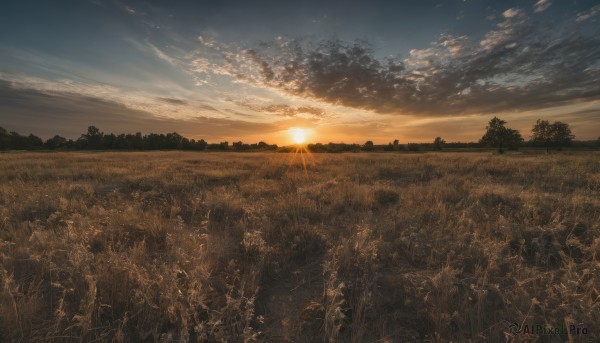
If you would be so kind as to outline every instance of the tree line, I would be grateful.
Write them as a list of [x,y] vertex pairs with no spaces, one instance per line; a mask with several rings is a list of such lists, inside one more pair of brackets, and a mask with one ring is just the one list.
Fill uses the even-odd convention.
[[[551,123],[549,121],[538,119],[531,130],[532,134],[529,146],[545,146],[547,153],[550,148],[560,149],[563,147],[570,146],[573,142],[575,137],[572,132],[568,124],[558,121]],[[480,143],[489,146],[497,147],[499,153],[503,153],[505,148],[511,149],[515,149],[524,144],[524,140],[518,130],[507,128],[504,120],[494,117],[489,123],[487,127],[484,136],[480,139]],[[600,143],[600,136],[598,140]]]
[[13,131],[9,132],[0,126],[0,150],[41,150],[45,149],[54,150],[194,150],[198,151],[207,150],[221,151],[234,150],[275,150],[279,147],[262,142],[254,144],[245,144],[241,142],[237,142],[231,145],[227,142],[213,143],[208,143],[203,139],[197,140],[184,137],[176,132],[164,134],[151,133],[144,135],[139,132],[132,134],[106,134],[102,132],[96,126],[89,126],[87,132],[81,135],[77,140],[67,139],[61,136],[57,135],[44,141],[40,138],[32,134],[25,136]]
[[[58,135],[44,140],[32,134],[25,136],[13,131],[9,132],[0,126],[0,150],[164,150],[225,151],[294,151],[289,147],[280,148],[276,145],[263,142],[248,144],[241,141],[230,143],[226,141],[217,143],[208,143],[203,139],[197,140],[184,137],[176,132],[164,134],[149,133],[144,135],[139,132],[132,134],[106,134],[102,132],[96,126],[89,126],[86,133],[82,134],[77,140],[67,139]],[[529,141],[524,140],[519,131],[506,127],[506,121],[495,117],[489,123],[482,138],[477,142],[446,142],[442,137],[436,137],[432,143],[416,143],[400,144],[397,139],[387,144],[376,145],[371,141],[367,141],[363,144],[330,143],[326,144],[319,143],[306,145],[311,152],[327,152],[331,153],[344,152],[375,151],[439,151],[445,149],[464,149],[490,147],[496,147],[501,154],[506,149],[512,150],[521,147],[544,147],[547,151],[569,146],[578,147],[600,147],[600,137],[595,141],[575,141],[569,125],[559,121],[552,123],[546,120],[538,119],[531,131],[533,135]]]

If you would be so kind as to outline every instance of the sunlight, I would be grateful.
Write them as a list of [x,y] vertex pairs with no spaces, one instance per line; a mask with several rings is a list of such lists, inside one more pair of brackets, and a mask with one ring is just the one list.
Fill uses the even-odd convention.
[[293,128],[291,129],[290,130],[290,135],[292,139],[295,144],[302,144],[306,141],[307,135],[307,133],[305,129],[301,128]]
[[294,165],[301,165],[303,172],[305,177],[308,177],[308,166],[316,164],[314,158],[306,146],[299,144],[298,143],[292,152],[291,156],[288,162],[288,172],[292,169]]
[[312,130],[304,128],[297,127],[293,127],[288,130],[289,136],[291,140],[295,145],[292,149],[288,163],[288,171],[292,169],[296,165],[300,165],[304,173],[305,177],[308,177],[308,168],[309,164],[314,164],[314,159],[312,155],[308,149],[306,143],[309,136],[313,136]]

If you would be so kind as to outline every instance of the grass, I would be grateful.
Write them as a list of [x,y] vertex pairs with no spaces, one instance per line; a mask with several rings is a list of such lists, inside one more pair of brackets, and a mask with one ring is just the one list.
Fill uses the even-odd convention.
[[[314,154],[305,174],[298,159],[290,166],[288,154],[264,153],[238,154],[175,152],[143,153],[0,153],[0,341],[13,342],[305,342],[526,342],[600,341],[600,157],[597,153],[538,155],[492,155],[488,153],[367,154]],[[549,327],[575,326],[588,329],[588,334],[515,334],[507,329],[512,322]]]

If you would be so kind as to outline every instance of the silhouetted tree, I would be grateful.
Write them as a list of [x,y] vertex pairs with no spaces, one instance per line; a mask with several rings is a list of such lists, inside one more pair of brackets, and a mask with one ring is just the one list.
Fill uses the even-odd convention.
[[[105,134],[94,126],[89,126],[86,133],[81,135],[76,142],[57,135],[45,141],[32,134],[25,136],[13,131],[9,133],[4,128],[0,127],[0,150],[8,150],[13,149],[22,150],[39,149],[43,148],[50,149],[58,149],[62,148],[71,149],[105,149],[109,150],[124,149],[146,150],[167,149],[200,150],[204,150],[207,146],[207,142],[202,139],[197,141],[186,138],[175,132],[166,134],[158,134],[152,133],[145,135],[139,132],[135,134]],[[217,150],[228,150],[228,144],[226,141],[215,145]],[[268,145],[267,143],[261,142],[264,147],[272,149],[277,149],[276,145]],[[251,145],[243,144],[243,149],[249,149]]]
[[64,147],[66,147],[67,143],[67,139],[58,135],[56,135],[53,137],[48,139],[44,144],[45,147],[51,149],[56,149]]
[[243,147],[244,145],[242,141],[240,141],[232,143],[233,149],[237,151],[239,151],[243,150]]
[[114,149],[118,148],[117,141],[117,136],[111,133],[112,134],[103,135],[102,140],[102,148],[105,149]]
[[175,132],[174,133],[170,133],[165,136],[165,140],[164,144],[163,149],[181,149],[184,141],[184,137],[179,134]]
[[368,151],[373,151],[374,149],[374,143],[371,141],[366,141],[364,145],[363,146],[363,150]]
[[193,144],[195,144],[195,140],[191,139],[183,138],[182,141],[181,145],[181,149],[186,150],[193,150]]
[[308,146],[307,147],[309,151],[317,153],[326,152],[326,150],[325,146],[321,143],[318,143],[314,144],[308,144]]
[[43,140],[39,137],[32,134],[31,133],[28,137],[27,135],[27,148],[34,149],[38,149],[43,147]]
[[32,134],[25,136],[21,135],[14,131],[8,132],[4,128],[0,127],[0,150],[9,150],[13,149],[18,150],[25,150],[38,149],[43,148],[44,145],[42,139]]
[[548,153],[550,147],[556,147],[567,146],[571,144],[574,138],[568,124],[558,121],[550,124],[550,121],[538,119],[532,130],[532,142],[544,144]]
[[195,149],[200,150],[205,150],[206,148],[208,143],[202,139],[199,140],[201,141],[197,141],[195,145]]
[[142,132],[136,132],[136,134],[134,135],[129,135],[127,136],[131,136],[132,147],[135,149],[143,149],[144,147],[144,139],[141,133]]
[[212,143],[207,145],[206,148],[209,150],[219,150],[224,151],[229,149],[229,144],[226,140],[225,142],[217,143]]
[[397,139],[396,138],[393,142],[393,146],[394,150],[399,150],[399,140]]
[[523,142],[523,139],[518,131],[516,130],[505,127],[506,121],[500,119],[495,116],[489,123],[486,128],[486,132],[480,140],[480,143],[485,145],[498,147],[498,153],[504,153],[503,147],[515,148]]
[[434,140],[433,145],[433,149],[437,151],[441,151],[443,146],[446,142],[445,140],[444,140],[440,137],[436,137]]
[[84,134],[79,138],[78,142],[82,148],[87,149],[101,149],[103,145],[103,138],[104,134],[95,126],[89,126],[86,134]]
[[14,149],[19,150],[25,149],[27,145],[27,140],[25,136],[21,136],[21,135],[14,131],[11,131],[9,137],[9,143],[10,149]]
[[7,131],[2,127],[0,127],[0,150],[6,150],[10,149],[10,137]]
[[408,151],[417,152],[421,150],[421,148],[419,144],[415,143],[408,143],[407,146]]
[[575,137],[572,132],[568,124],[558,121],[552,124],[552,128],[554,144],[559,147],[571,145]]

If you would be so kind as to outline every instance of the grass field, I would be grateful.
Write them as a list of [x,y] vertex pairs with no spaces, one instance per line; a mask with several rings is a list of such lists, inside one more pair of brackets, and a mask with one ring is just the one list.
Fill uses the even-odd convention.
[[[498,155],[487,153],[367,154],[315,154],[309,158],[306,172],[293,154],[152,152],[145,153],[0,153],[0,342],[73,342],[104,341],[127,342],[506,342],[600,342],[600,154]],[[530,333],[509,331],[513,321]],[[562,329],[555,335],[533,328]]]

